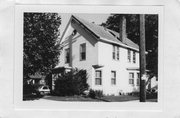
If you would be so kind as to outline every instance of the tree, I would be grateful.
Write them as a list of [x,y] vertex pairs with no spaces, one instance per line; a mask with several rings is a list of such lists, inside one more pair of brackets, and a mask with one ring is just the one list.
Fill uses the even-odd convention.
[[26,78],[30,75],[37,73],[44,75],[49,72],[50,72],[51,69],[55,67],[55,66],[58,62],[58,57],[60,53],[60,46],[58,42],[58,38],[60,34],[59,29],[61,22],[61,17],[57,14],[59,13],[24,13],[24,27],[23,42],[24,46],[23,55],[23,72],[24,78]]
[[[145,67],[152,73],[156,75],[157,75],[158,71],[158,15],[154,14],[148,14],[146,15],[145,16],[145,28],[146,46],[146,50],[148,53],[146,57],[147,66]],[[138,44],[139,44],[140,35],[139,16],[138,14],[111,14],[108,18],[106,22],[101,24],[101,26],[107,27],[109,29],[113,30],[117,32],[119,32],[119,28],[120,18],[123,16],[127,17],[126,18],[127,37],[133,41],[134,42]]]

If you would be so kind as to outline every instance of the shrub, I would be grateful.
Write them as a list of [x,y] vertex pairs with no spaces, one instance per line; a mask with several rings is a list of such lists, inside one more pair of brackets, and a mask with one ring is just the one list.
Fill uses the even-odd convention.
[[88,96],[92,98],[95,98],[96,96],[95,91],[91,89],[90,88],[89,95]]
[[158,93],[156,91],[152,90],[147,90],[146,93],[146,98],[149,99],[157,99],[158,95]]
[[90,89],[89,93],[89,97],[94,98],[99,98],[103,97],[103,91],[99,90],[94,90]]
[[128,95],[136,96],[139,97],[139,91],[135,91],[128,93]]
[[62,75],[56,80],[55,84],[55,88],[54,93],[57,95],[63,96],[67,96],[78,95],[83,94],[84,91],[88,89],[87,79],[87,75],[86,70],[82,70],[74,69],[70,72],[66,73],[62,73]]
[[23,95],[35,93],[33,92],[36,92],[35,87],[33,85],[29,84],[24,84],[23,87]]

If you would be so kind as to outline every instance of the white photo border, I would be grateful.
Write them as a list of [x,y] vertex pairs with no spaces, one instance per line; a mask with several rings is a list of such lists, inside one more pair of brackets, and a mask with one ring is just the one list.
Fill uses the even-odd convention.
[[[133,111],[162,111],[163,109],[163,69],[164,65],[163,60],[164,49],[163,44],[163,20],[164,22],[163,16],[164,6],[136,6],[104,5],[49,5],[16,5],[15,8],[15,43],[14,58],[15,56],[14,63],[14,108],[17,109],[30,109],[37,110],[35,109],[52,110],[60,110],[65,111],[69,110],[78,111],[90,111]],[[127,102],[71,102],[64,102],[59,101],[59,103],[55,102],[52,101],[47,103],[41,102],[37,104],[36,102],[30,101],[24,101],[22,100],[23,74],[23,16],[24,12],[42,12],[65,13],[94,13],[92,14],[101,13],[107,13],[130,14],[158,14],[159,18],[158,20],[159,24],[158,28],[159,32],[158,39],[158,102],[145,103]]]

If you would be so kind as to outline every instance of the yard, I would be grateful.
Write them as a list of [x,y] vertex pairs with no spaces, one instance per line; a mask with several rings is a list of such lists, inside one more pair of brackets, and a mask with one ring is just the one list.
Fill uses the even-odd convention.
[[[78,96],[74,95],[76,96],[55,96],[47,95],[43,97],[41,96],[34,96],[30,95],[32,96],[27,96],[23,99],[26,101],[29,100],[27,101],[32,100],[37,100],[41,99],[51,101],[68,101],[66,102],[70,101],[73,102],[71,101],[82,102],[121,102],[136,101],[138,102],[139,101],[139,97],[132,96],[128,95],[114,96],[105,96],[101,98],[95,98],[95,99],[88,97]],[[157,102],[157,99],[147,99],[147,102]]]
[[[49,100],[58,101],[75,101],[79,102],[77,101],[84,102],[121,102],[134,101],[138,101],[139,99],[139,97],[130,96],[126,95],[121,95],[123,96],[105,96],[101,98],[93,99],[88,97],[78,96],[62,96],[64,97],[58,96],[45,96],[42,98],[41,99]],[[157,102],[157,99],[147,99],[147,102]]]

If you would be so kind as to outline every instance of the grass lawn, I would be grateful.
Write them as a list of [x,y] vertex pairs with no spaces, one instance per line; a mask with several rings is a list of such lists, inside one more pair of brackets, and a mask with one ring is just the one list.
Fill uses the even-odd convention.
[[127,96],[123,95],[121,96],[105,96],[99,99],[97,98],[98,99],[93,99],[88,97],[76,96],[45,96],[41,99],[51,100],[60,101],[80,101],[84,102],[82,101],[89,102],[87,101],[96,102],[121,102],[128,101],[137,100],[140,98],[132,96]]
[[[139,97],[125,95],[117,96],[105,96],[101,98],[93,99],[89,97],[77,96],[52,96],[48,95],[43,97],[41,96],[42,97],[37,96],[39,97],[35,96],[28,96],[24,97],[23,101],[24,100],[35,100],[42,99],[56,101],[73,101],[88,102],[121,102],[132,101],[137,100],[135,101],[139,100]],[[148,99],[145,101],[150,102],[157,102],[157,99]]]
[[120,95],[122,96],[104,96],[102,99],[106,100],[110,102],[122,102],[127,101],[138,100],[139,98],[139,97],[124,95]]
[[82,101],[88,102],[89,101],[100,102],[103,100],[89,98],[89,97],[75,96],[45,96],[42,98],[48,100],[61,101],[80,101],[84,102]]

